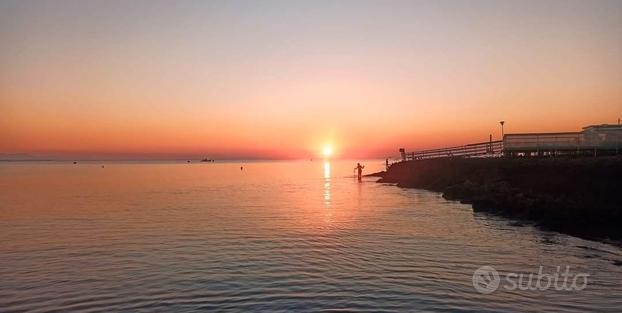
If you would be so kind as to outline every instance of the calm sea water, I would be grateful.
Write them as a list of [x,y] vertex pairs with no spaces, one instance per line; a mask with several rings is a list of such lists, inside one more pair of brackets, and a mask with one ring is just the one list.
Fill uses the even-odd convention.
[[[39,312],[62,311],[99,312],[124,311],[170,312],[177,311],[398,311],[504,311],[619,312],[622,308],[622,268],[614,263],[622,259],[622,251],[618,246],[584,240],[527,226],[514,226],[506,219],[472,213],[470,206],[444,200],[436,193],[379,184],[372,177],[359,183],[353,177],[354,162],[303,162],[206,163],[165,163],[4,163],[0,164],[0,312]],[[502,275],[537,273],[541,265],[551,276],[560,267],[570,266],[570,272],[590,274],[584,290],[511,290],[502,286],[490,294],[479,293],[473,286],[473,271],[488,264]],[[382,169],[382,161],[366,161],[366,172]]]

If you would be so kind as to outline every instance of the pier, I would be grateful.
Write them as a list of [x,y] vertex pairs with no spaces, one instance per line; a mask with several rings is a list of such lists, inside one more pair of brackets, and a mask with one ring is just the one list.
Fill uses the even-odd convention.
[[514,157],[538,157],[572,155],[597,156],[618,155],[622,146],[622,125],[618,124],[587,125],[581,132],[524,133],[511,133],[503,135],[503,140],[493,141],[491,135],[489,141],[456,146],[408,152],[403,148],[399,149],[402,161],[430,159],[435,158]]

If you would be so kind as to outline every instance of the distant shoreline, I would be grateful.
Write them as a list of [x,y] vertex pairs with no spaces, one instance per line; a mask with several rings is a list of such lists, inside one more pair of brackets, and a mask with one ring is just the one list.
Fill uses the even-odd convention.
[[450,158],[409,161],[393,164],[388,171],[369,175],[381,177],[379,183],[395,183],[399,187],[424,189],[443,193],[443,197],[449,200],[455,200],[472,205],[474,212],[487,212],[511,218],[534,223],[545,228],[589,239],[621,241],[622,236],[622,195],[619,188],[622,184],[622,155],[617,157],[579,158]]
[[[193,163],[214,163],[212,162],[201,162],[201,159],[197,158],[158,159],[82,159],[76,158],[78,159],[0,159],[0,162],[176,162],[176,161],[185,163],[189,160]],[[324,162],[325,160],[321,158],[315,158],[311,160],[307,158],[287,159],[270,159],[256,158],[258,159],[250,158],[246,159],[226,158],[221,159],[214,159],[215,163],[222,162]],[[329,162],[346,161],[354,162],[359,161],[377,161],[380,163],[384,163],[385,158],[340,158],[338,159],[330,159]]]

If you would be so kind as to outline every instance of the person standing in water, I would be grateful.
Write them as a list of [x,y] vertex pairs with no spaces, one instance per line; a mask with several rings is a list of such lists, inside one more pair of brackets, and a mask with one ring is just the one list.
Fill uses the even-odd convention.
[[363,180],[362,179],[362,171],[364,167],[364,166],[359,163],[357,163],[357,166],[353,169],[356,170],[358,175],[357,174],[358,180],[359,181]]

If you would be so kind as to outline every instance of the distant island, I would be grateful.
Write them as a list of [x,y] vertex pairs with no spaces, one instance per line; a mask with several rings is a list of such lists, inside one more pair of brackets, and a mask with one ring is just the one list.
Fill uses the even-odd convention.
[[35,155],[24,153],[0,153],[0,162],[5,162],[28,161],[50,161],[55,159],[53,157],[47,156]]

